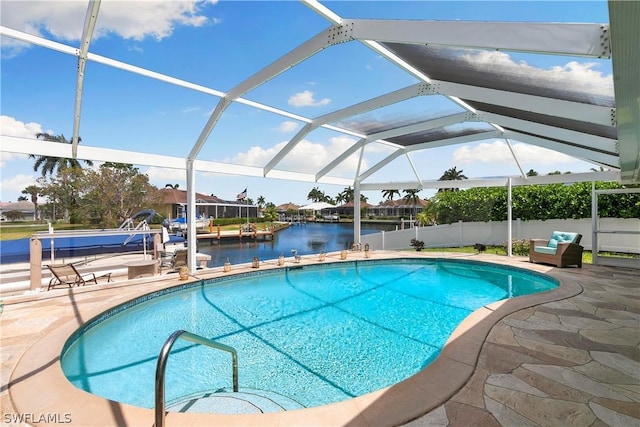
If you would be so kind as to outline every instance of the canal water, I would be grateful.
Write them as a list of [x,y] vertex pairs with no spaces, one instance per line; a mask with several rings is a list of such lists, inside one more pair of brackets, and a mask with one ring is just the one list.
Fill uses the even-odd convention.
[[[273,240],[257,241],[250,237],[219,242],[215,238],[212,243],[203,238],[199,242],[199,252],[212,256],[211,260],[207,263],[209,268],[221,266],[228,260],[233,264],[247,263],[257,256],[260,260],[277,259],[281,254],[288,258],[293,256],[292,251],[296,250],[299,255],[319,254],[321,252],[332,252],[351,248],[354,241],[353,234],[353,223],[305,223],[301,224],[295,224],[275,233]],[[361,228],[361,235],[397,229],[395,224],[372,224],[362,223]]]

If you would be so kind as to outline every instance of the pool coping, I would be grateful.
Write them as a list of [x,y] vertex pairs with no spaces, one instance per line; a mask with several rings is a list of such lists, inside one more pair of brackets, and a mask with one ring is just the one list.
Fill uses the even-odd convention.
[[[505,316],[526,308],[571,297],[582,292],[582,287],[575,281],[566,279],[549,268],[542,268],[538,265],[524,262],[516,268],[548,275],[559,281],[561,286],[553,290],[489,304],[473,312],[455,329],[438,357],[422,371],[392,386],[348,400],[317,407],[283,412],[249,415],[168,413],[166,419],[167,425],[208,425],[216,423],[228,426],[266,425],[353,425],[361,426],[400,425],[415,419],[444,403],[466,384],[474,372],[481,349],[492,327]],[[18,413],[45,414],[56,414],[65,422],[64,414],[72,414],[70,425],[152,425],[154,421],[154,410],[107,400],[76,388],[66,378],[61,368],[59,357],[65,342],[80,326],[106,310],[137,297],[129,294],[112,297],[106,305],[84,311],[81,315],[87,320],[81,323],[75,318],[51,329],[24,352],[11,374],[9,392],[14,406]],[[409,255],[405,253],[377,253],[376,260],[403,258],[456,259],[435,255]],[[139,295],[175,286],[176,280],[154,283],[154,287],[138,294]],[[502,266],[514,267],[513,259],[483,259],[479,261]],[[225,274],[215,272],[200,275],[199,279],[219,277]],[[92,288],[97,299],[101,291],[114,287]],[[243,273],[253,270],[246,268],[235,273]],[[73,290],[65,294],[71,295],[82,290]]]

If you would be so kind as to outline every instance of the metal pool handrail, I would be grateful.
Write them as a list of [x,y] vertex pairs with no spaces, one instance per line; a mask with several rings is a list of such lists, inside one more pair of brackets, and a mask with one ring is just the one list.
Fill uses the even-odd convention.
[[165,375],[167,360],[173,345],[178,338],[182,338],[195,343],[231,353],[232,357],[233,383],[233,391],[238,393],[238,378],[237,353],[234,348],[208,339],[198,335],[182,330],[177,330],[167,339],[160,352],[158,357],[155,378],[155,427],[164,427],[165,423]]

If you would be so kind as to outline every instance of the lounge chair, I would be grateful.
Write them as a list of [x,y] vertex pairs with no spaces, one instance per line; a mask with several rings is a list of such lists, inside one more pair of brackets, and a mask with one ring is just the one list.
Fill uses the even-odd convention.
[[539,239],[531,239],[529,250],[529,261],[551,264],[561,268],[571,265],[577,265],[580,269],[582,266],[582,259],[583,247],[579,245],[582,235],[578,233],[557,231],[553,231],[549,240]]
[[[97,278],[94,273],[80,274],[73,264],[67,263],[69,264],[51,265],[47,265],[53,276],[49,282],[47,290],[59,285],[67,284],[70,288],[73,286],[83,286],[88,283],[93,283],[97,284]],[[108,283],[110,281],[111,272],[99,277],[106,277]]]

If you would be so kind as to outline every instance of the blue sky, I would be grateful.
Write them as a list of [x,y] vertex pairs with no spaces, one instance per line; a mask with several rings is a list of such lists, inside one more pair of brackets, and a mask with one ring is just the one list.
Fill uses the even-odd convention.
[[[119,2],[103,0],[90,52],[225,92],[328,26],[328,22],[298,1],[163,1]],[[178,156],[187,155],[200,133],[219,98],[89,61],[86,70],[80,132],[82,144]],[[243,96],[310,119],[418,82],[358,42],[353,42],[331,47]],[[77,58],[41,47],[20,45],[5,37],[2,41],[1,134],[28,137],[42,131],[72,137]],[[534,2],[339,1],[322,3],[344,18],[362,18],[558,22],[608,22],[606,1]],[[304,123],[243,105],[233,105],[225,112],[198,158],[236,164],[262,166],[302,127]],[[1,25],[50,38],[75,47],[82,32],[87,1],[2,1]],[[447,168],[456,167],[470,178],[519,174],[503,142],[490,140],[467,145],[437,149],[411,154],[422,180],[438,179]],[[305,204],[308,192],[315,186],[334,197],[344,186],[200,173],[196,176],[196,191],[231,200],[246,187],[250,198],[261,196],[277,205],[286,202]],[[317,171],[356,140],[352,137],[322,128],[309,134],[280,167],[297,172]],[[497,67],[503,61],[573,75],[592,81],[611,81],[610,61],[502,53],[492,53]],[[15,201],[26,186],[35,183],[38,174],[32,171],[33,162],[23,155],[1,152],[0,200]],[[533,169],[542,174],[556,171],[587,172],[593,165],[514,141],[525,170]],[[424,97],[387,110],[385,114],[408,114],[412,109],[432,111],[434,117],[457,108],[441,97]],[[159,188],[168,183],[186,185],[182,171],[139,166]],[[375,181],[412,179],[411,170],[405,159],[398,159],[392,170],[375,176]],[[364,166],[370,167],[389,152],[389,148],[373,143],[366,149]],[[358,160],[354,156],[335,171],[335,176],[352,177]],[[382,200],[380,192],[365,193],[373,204]],[[423,198],[433,194],[423,190]]]

